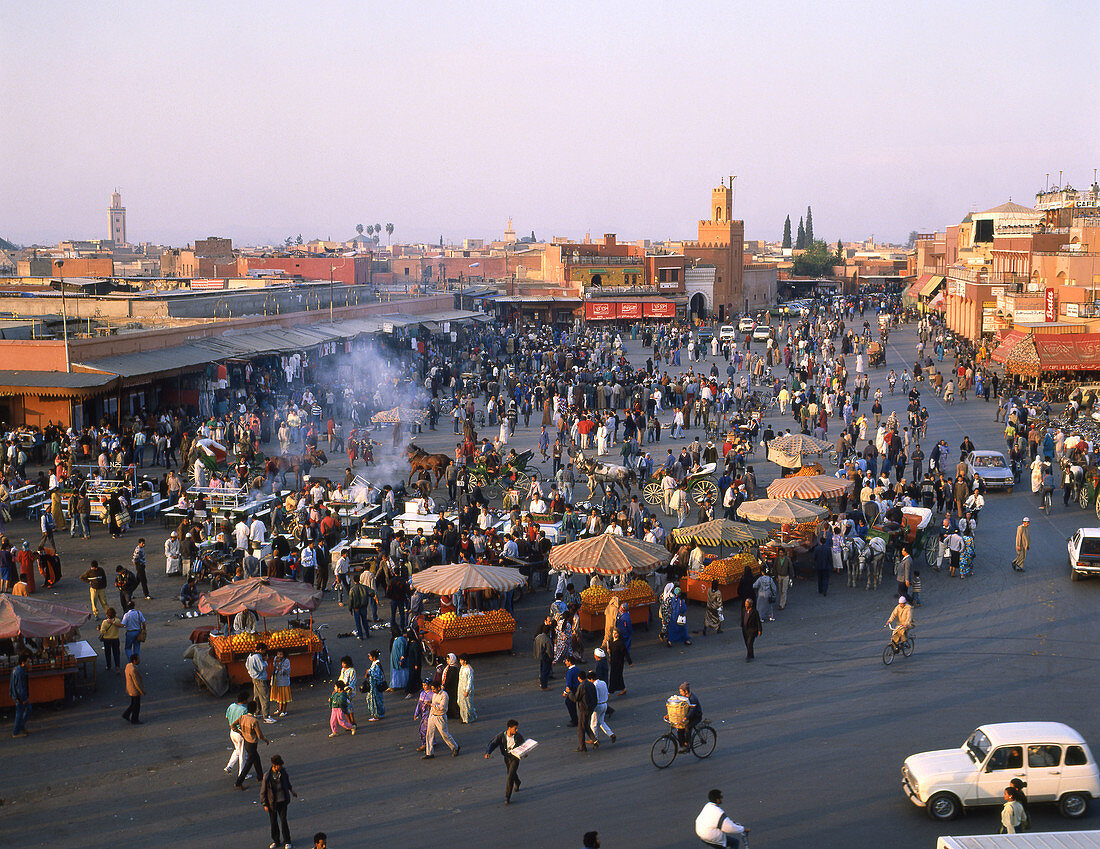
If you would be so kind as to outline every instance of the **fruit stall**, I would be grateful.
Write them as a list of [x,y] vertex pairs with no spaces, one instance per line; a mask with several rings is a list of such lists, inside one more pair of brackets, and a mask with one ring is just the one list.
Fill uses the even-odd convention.
[[605,624],[605,610],[612,596],[617,596],[622,603],[627,603],[632,625],[642,625],[648,628],[651,614],[650,605],[656,603],[657,599],[650,585],[644,579],[632,579],[625,589],[609,590],[597,584],[581,591],[582,603],[579,612],[579,626],[581,630],[590,632],[603,631]]
[[289,628],[281,631],[224,635],[210,635],[209,640],[212,652],[226,668],[232,684],[249,683],[251,679],[245,667],[245,661],[260,642],[264,643],[271,653],[282,649],[291,663],[291,677],[303,677],[313,675],[314,655],[322,649],[320,639],[311,631],[299,628]]
[[712,582],[716,580],[724,602],[737,597],[738,584],[745,570],[749,568],[757,570],[761,568],[757,558],[751,553],[744,552],[725,558],[706,558],[703,567],[699,570],[691,570],[680,582],[682,592],[687,598],[705,603]]
[[459,616],[452,612],[439,615],[426,622],[422,628],[422,636],[437,657],[445,657],[448,653],[461,654],[479,654],[512,650],[513,634],[516,629],[515,619],[504,609],[485,612],[470,612]]
[[11,675],[23,650],[31,654],[28,670],[28,683],[30,702],[36,704],[62,701],[75,681],[79,658],[71,650],[79,639],[77,628],[89,618],[87,611],[31,597],[5,594],[0,597],[0,708],[15,705],[9,694]]

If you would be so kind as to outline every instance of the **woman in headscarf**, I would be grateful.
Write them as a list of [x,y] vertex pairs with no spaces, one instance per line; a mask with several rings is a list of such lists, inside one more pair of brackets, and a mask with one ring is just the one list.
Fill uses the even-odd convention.
[[[774,619],[771,606],[778,593],[778,589],[772,577],[763,572],[754,582],[755,598],[755,605],[761,620],[770,620]],[[839,538],[839,534],[834,534],[834,539]]]
[[705,637],[709,629],[713,629],[716,633],[720,633],[723,619],[723,600],[718,581],[712,580],[707,595],[703,629],[702,633]]
[[606,608],[604,614],[604,637],[601,646],[606,648],[610,640],[612,630],[616,627],[620,606],[620,599],[618,595],[612,595]]
[[474,680],[473,671],[469,661],[468,655],[464,654],[460,656],[458,692],[458,704],[460,716],[463,723],[471,723],[477,719],[477,711],[473,706],[471,700],[474,689]]
[[618,615],[616,621],[616,627],[624,644],[627,657],[627,664],[632,665],[629,655],[632,643],[633,625],[631,620],[629,606],[627,602],[621,602]]
[[671,608],[674,592],[677,588],[675,583],[670,580],[666,584],[662,591],[658,612],[660,623],[658,637],[661,642],[667,642]]
[[756,578],[751,566],[747,565],[744,569],[738,584],[737,594],[742,603],[745,598],[755,598],[755,591],[754,586]]
[[380,720],[385,714],[383,695],[385,688],[385,676],[380,659],[380,651],[372,650],[367,653],[371,664],[365,680],[368,685],[366,704],[370,717],[368,721],[372,722]]
[[420,740],[420,744],[417,751],[423,751],[426,746],[426,741],[428,718],[430,714],[432,697],[433,694],[428,681],[422,681],[419,685],[421,689],[416,706],[414,710],[413,719],[419,721],[419,726],[418,731]]
[[670,647],[677,642],[682,642],[686,645],[692,645],[687,626],[687,609],[686,602],[683,598],[679,587],[675,587],[669,607],[668,637],[665,643]]
[[572,653],[573,639],[573,628],[572,624],[574,612],[573,605],[569,605],[558,623],[554,646],[554,663],[564,662],[565,657]]
[[447,719],[456,719],[460,718],[458,703],[459,669],[457,656],[453,653],[447,654],[446,663],[442,675],[442,688],[449,695]]
[[408,639],[394,624],[393,629],[393,639],[390,652],[391,673],[389,690],[403,690],[407,687],[409,678],[408,659]]
[[612,636],[609,642],[608,651],[610,658],[609,680],[608,687],[609,691],[620,695],[625,694],[626,690],[623,674],[624,670],[624,663],[629,660],[629,654],[624,641],[617,627],[612,632]]

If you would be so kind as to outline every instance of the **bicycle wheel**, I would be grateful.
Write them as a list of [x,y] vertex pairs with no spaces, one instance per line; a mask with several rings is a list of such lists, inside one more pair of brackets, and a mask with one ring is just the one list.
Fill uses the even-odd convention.
[[915,637],[909,635],[902,643],[900,647],[902,654],[906,657],[910,657],[914,651],[915,645]]
[[884,648],[882,658],[884,664],[888,666],[892,663],[896,653],[894,652],[892,644],[888,643]]
[[709,725],[696,726],[691,741],[691,748],[692,752],[696,757],[701,759],[709,757],[712,753],[716,745],[717,737],[716,731]]
[[678,742],[676,738],[673,734],[669,733],[661,736],[654,743],[651,749],[651,760],[655,767],[662,769],[666,768],[674,761],[678,751]]

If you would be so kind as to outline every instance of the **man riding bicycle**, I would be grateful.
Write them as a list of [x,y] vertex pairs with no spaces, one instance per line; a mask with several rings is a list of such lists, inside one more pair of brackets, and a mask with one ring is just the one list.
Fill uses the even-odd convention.
[[698,697],[691,693],[688,682],[683,682],[679,687],[679,695],[688,700],[689,708],[685,727],[676,729],[681,752],[687,752],[690,747],[691,735],[696,725],[703,720],[703,715]]
[[907,637],[909,631],[913,626],[912,607],[908,604],[906,596],[902,595],[898,597],[898,602],[886,623],[887,627],[892,629],[891,645],[895,654],[899,651],[901,645]]
[[745,836],[749,829],[731,820],[721,807],[723,797],[720,790],[714,789],[708,792],[708,802],[698,814],[695,825],[696,834],[705,844],[722,847],[743,847],[746,843]]

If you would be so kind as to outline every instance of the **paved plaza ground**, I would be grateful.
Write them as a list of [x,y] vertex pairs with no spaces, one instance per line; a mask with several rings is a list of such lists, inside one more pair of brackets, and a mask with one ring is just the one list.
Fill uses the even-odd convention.
[[[990,494],[981,520],[974,577],[963,581],[924,569],[916,653],[883,667],[884,620],[895,603],[889,575],[879,590],[850,589],[835,575],[827,598],[806,580],[797,582],[786,610],[765,627],[749,665],[737,629],[671,649],[657,644],[654,631],[635,630],[627,695],[613,699],[616,742],[579,755],[558,688],[540,692],[529,647],[552,596],[544,592],[525,598],[517,609],[516,655],[475,656],[477,723],[450,725],[463,750],[460,757],[421,761],[411,702],[386,696],[386,718],[351,737],[328,739],[327,684],[295,683],[289,717],[263,729],[273,742],[261,755],[282,754],[299,797],[289,807],[295,846],[311,846],[314,831],[325,830],[334,849],[371,845],[579,847],[583,832],[597,830],[606,849],[696,846],[692,824],[711,787],[723,788],[727,813],[752,828],[752,847],[931,849],[942,833],[989,833],[998,830],[997,809],[982,811],[943,827],[908,802],[900,786],[900,765],[909,753],[958,745],[979,724],[1023,719],[1064,720],[1097,745],[1098,581],[1070,583],[1065,539],[1077,526],[1097,524],[1096,516],[1074,505],[1043,516],[1026,484],[1010,495]],[[229,752],[224,713],[227,702],[196,688],[183,652],[196,621],[176,619],[178,579],[163,576],[163,530],[156,522],[113,542],[99,526],[91,542],[59,537],[65,575],[56,599],[86,605],[88,593],[76,578],[96,556],[110,575],[143,533],[149,540],[153,601],[140,603],[149,620],[149,638],[142,653],[147,692],[139,728],[119,718],[126,701],[122,678],[99,669],[99,691],[65,707],[35,707],[25,740],[0,733],[0,846],[81,849],[88,846],[263,847],[271,841],[254,780],[239,794],[222,770]],[[720,736],[710,760],[681,757],[664,772],[649,763],[650,744],[661,731],[664,701],[686,678]],[[946,408],[926,392],[931,417],[925,453],[942,436],[951,447],[952,463],[964,433],[980,448],[1004,448],[993,404],[973,400]],[[542,745],[520,768],[524,788],[503,807],[504,766],[498,755],[485,762],[484,747],[511,716]],[[350,652],[364,670],[367,644],[334,636],[352,628],[346,610],[326,598],[317,619],[331,624],[329,648],[335,658]],[[889,371],[913,364],[914,331],[910,328],[892,334],[885,368],[872,369],[872,392]],[[1082,821],[1062,820],[1051,807],[1033,806],[1035,830],[1099,827],[1100,801]],[[1033,546],[1024,574],[1010,570],[1015,529],[1024,514],[1031,516]],[[450,429],[416,438],[428,450],[454,450]],[[519,450],[536,445],[538,427],[530,427],[512,441]],[[37,538],[28,522],[8,529],[15,540]],[[776,466],[755,462],[763,487],[777,474]],[[884,399],[885,411],[905,409],[901,392]],[[642,363],[649,352],[628,341],[630,360]],[[689,627],[701,628],[702,607],[692,606]],[[326,470],[337,477],[345,466],[337,457]],[[371,641],[387,655],[388,641],[379,633]]]

